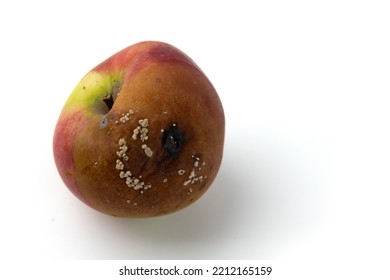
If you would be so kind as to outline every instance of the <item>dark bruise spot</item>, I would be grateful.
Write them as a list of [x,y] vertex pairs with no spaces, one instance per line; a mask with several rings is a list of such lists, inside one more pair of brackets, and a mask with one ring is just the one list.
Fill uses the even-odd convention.
[[105,117],[100,121],[99,126],[101,128],[105,128],[107,126],[108,122],[108,121],[107,117]]
[[177,124],[172,124],[168,129],[164,130],[163,139],[162,138],[162,143],[164,147],[168,152],[169,154],[174,155],[178,154],[180,151],[184,143],[184,139],[182,134]]

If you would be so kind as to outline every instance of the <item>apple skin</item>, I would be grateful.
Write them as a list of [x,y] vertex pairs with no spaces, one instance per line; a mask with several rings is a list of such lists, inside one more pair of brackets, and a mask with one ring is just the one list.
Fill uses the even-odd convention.
[[185,54],[176,48],[166,43],[154,41],[147,41],[132,45],[115,54],[97,66],[84,76],[66,101],[55,128],[53,143],[54,159],[61,178],[72,193],[87,205],[105,214],[121,217],[150,217],[168,214],[188,206],[204,194],[214,180],[221,164],[224,144],[225,122],[223,107],[216,91],[201,69]]

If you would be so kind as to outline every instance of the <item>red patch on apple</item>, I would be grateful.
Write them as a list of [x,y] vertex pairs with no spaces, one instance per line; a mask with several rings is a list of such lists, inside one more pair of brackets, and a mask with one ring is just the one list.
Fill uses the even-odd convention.
[[65,115],[57,124],[54,135],[53,144],[53,150],[54,154],[55,162],[60,173],[62,179],[71,192],[81,200],[85,203],[88,204],[86,200],[81,193],[78,187],[74,176],[76,171],[74,167],[73,156],[73,149],[76,137],[79,132],[84,126],[87,121],[83,117],[82,112],[75,112],[77,113]]

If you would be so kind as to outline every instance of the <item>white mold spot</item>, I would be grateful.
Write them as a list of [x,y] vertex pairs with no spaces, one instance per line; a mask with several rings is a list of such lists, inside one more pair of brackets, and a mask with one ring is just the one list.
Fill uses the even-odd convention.
[[148,119],[141,119],[137,122],[141,125],[139,126],[137,126],[133,131],[132,139],[135,140],[137,140],[138,136],[139,135],[142,142],[148,140],[148,133],[149,131],[147,127],[149,126],[149,122]]
[[194,170],[192,170],[188,178],[191,179],[195,177],[196,175]]
[[[138,120],[139,126],[136,127],[133,131],[132,138],[133,140],[137,140],[139,135],[140,140],[144,143],[147,139],[148,141],[148,135],[149,129],[147,128],[149,125],[149,121],[146,117],[145,119],[140,119]],[[143,149],[146,156],[151,157],[153,154],[153,150],[145,144],[142,144],[141,147]]]
[[[184,182],[183,185],[186,186],[191,183],[192,184],[193,184],[198,181],[204,181],[202,180],[208,177],[204,175],[198,175],[196,171],[195,172],[196,167],[198,172],[199,171],[203,168],[199,167],[200,159],[199,157],[193,155],[192,158],[196,160],[195,161],[193,165],[194,167],[190,172],[187,178]],[[203,162],[202,165],[203,167],[205,164],[205,162]]]
[[136,140],[139,133],[140,133],[141,127],[138,126],[138,127],[133,130],[133,132],[132,139],[135,140]]
[[[125,123],[130,120],[130,115],[134,114],[134,111],[130,109],[126,114],[122,114],[121,118],[118,120],[122,123]],[[114,123],[118,124],[119,122],[117,121]]]
[[[151,185],[144,182],[134,176],[133,175],[130,170],[125,170],[124,162],[120,159],[124,158],[122,159],[126,161],[129,159],[126,153],[128,149],[127,144],[126,146],[126,141],[124,138],[120,138],[118,142],[119,147],[119,151],[117,151],[117,156],[118,154],[119,159],[116,160],[115,169],[120,170],[119,175],[119,177],[124,180],[127,186],[133,188],[134,190],[145,189],[151,188]],[[149,154],[153,152],[146,145],[145,149],[145,153]],[[142,178],[141,174],[138,178]]]
[[122,161],[118,159],[116,161],[116,169],[121,170],[125,169],[124,168],[124,165]]
[[122,123],[126,123],[129,119],[128,115],[126,115],[128,114],[124,115],[120,118],[120,122]]
[[148,140],[148,134],[147,136],[148,132],[148,129],[146,128],[142,128],[140,134],[140,138],[143,143],[144,141]]
[[117,156],[118,154],[119,158],[123,158],[126,162],[128,159],[128,155],[127,157],[126,153],[128,149],[127,144],[126,146],[126,142],[124,138],[120,138],[118,143],[119,145],[119,151],[117,151]]
[[150,157],[153,155],[153,152],[150,147],[149,147],[145,144],[144,143],[141,147],[144,151],[147,156]]
[[149,148],[151,147],[147,147],[144,151],[145,151],[145,154],[149,157],[151,157],[153,155],[153,151]]
[[180,175],[184,175],[185,174],[185,170],[181,169],[182,170],[178,170],[178,174]]
[[138,121],[140,125],[144,128],[148,127],[149,122],[148,119],[141,119]]
[[118,143],[120,147],[121,146],[126,145],[126,142],[124,138],[120,138]]

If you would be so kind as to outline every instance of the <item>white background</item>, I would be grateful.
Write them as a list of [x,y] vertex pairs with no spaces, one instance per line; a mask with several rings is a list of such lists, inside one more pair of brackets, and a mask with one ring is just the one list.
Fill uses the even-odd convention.
[[[390,7],[385,1],[138,1],[4,1],[0,3],[1,151],[1,230],[0,234],[1,258],[12,262],[22,259],[271,259],[287,261],[296,271],[306,271],[307,275],[330,275],[334,278],[368,276],[373,279],[383,279],[390,274],[385,266],[390,260],[390,29]],[[224,106],[226,118],[226,139],[223,163],[216,181],[207,193],[195,204],[175,214],[151,219],[119,219],[103,215],[85,206],[66,189],[57,172],[52,155],[52,139],[54,127],[65,100],[83,75],[100,62],[124,47],[143,40],[160,40],[175,45],[194,59],[216,87]]]

